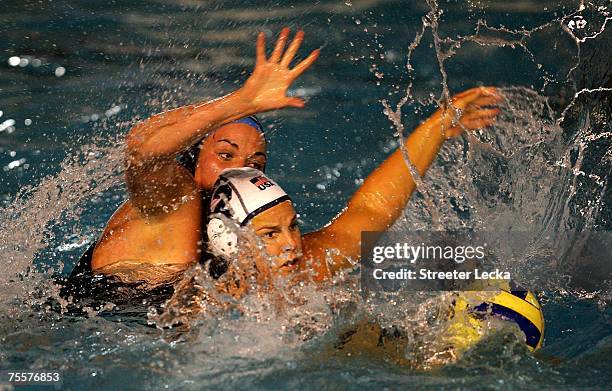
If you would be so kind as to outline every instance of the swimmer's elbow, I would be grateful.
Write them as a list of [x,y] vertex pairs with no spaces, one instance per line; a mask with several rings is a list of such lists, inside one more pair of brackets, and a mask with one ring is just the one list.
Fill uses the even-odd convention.
[[155,154],[150,151],[148,147],[146,138],[140,130],[142,122],[133,127],[126,137],[126,169],[137,167],[139,163],[148,161],[155,157]]
[[162,157],[169,156],[173,156],[173,154],[167,153],[165,150],[165,146],[154,139],[150,133],[150,130],[145,121],[142,121],[135,125],[126,136],[126,152],[127,162],[131,164],[148,161]]

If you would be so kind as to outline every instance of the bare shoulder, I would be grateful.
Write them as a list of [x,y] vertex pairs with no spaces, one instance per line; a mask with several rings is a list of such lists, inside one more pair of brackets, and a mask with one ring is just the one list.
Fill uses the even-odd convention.
[[132,200],[126,201],[114,214],[109,221],[94,251],[91,267],[95,270],[122,260],[133,260],[144,263],[158,264],[163,263],[191,263],[197,261],[199,245],[201,238],[201,200],[198,193],[186,197],[161,213],[147,214],[137,207]]

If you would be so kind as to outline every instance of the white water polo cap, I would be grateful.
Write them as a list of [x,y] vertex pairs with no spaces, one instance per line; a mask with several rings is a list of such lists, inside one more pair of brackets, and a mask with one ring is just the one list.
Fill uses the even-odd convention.
[[211,199],[209,213],[213,216],[207,226],[207,233],[210,247],[214,255],[221,256],[229,256],[237,252],[237,237],[234,231],[229,228],[222,219],[214,216],[214,214],[221,214],[232,219],[240,226],[244,226],[255,216],[272,207],[290,199],[286,192],[275,182],[270,179],[257,169],[244,167],[224,170],[220,175],[215,185]]

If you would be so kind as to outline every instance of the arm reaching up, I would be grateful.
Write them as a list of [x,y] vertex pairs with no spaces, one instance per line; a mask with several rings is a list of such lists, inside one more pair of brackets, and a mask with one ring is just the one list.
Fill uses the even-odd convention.
[[[398,149],[367,177],[363,184],[351,198],[346,209],[339,214],[332,222],[323,228],[304,236],[304,261],[316,260],[312,266],[320,278],[328,277],[338,270],[351,266],[347,258],[355,260],[360,258],[361,231],[383,231],[389,228],[401,214],[416,186],[402,154],[407,153],[411,163],[421,176],[425,174],[446,139],[460,135],[464,129],[470,130],[482,128],[493,124],[500,109],[488,107],[499,102],[500,98],[493,87],[481,87],[468,90],[452,98],[452,107],[438,110],[412,133],[405,142],[405,151]],[[337,249],[339,254],[333,257],[330,266],[325,261],[325,249]],[[455,116],[456,109],[461,115]]]
[[192,178],[175,161],[176,155],[196,143],[213,130],[238,119],[257,113],[288,107],[304,107],[304,101],[299,98],[286,96],[287,90],[296,79],[309,68],[319,55],[319,50],[315,50],[305,59],[293,68],[289,67],[303,40],[305,34],[300,30],[287,49],[285,47],[289,34],[289,29],[285,28],[281,32],[270,58],[266,58],[264,33],[259,33],[257,40],[256,66],[252,74],[241,88],[230,94],[209,102],[185,106],[155,115],[139,123],[132,128],[127,137],[127,181],[131,199],[137,208],[147,213],[157,214],[163,207],[179,201],[182,196],[191,194],[197,190]]

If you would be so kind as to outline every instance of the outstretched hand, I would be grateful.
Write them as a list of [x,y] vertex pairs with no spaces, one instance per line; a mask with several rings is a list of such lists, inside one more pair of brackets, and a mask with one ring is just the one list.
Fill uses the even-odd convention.
[[254,105],[257,112],[267,111],[287,107],[304,107],[305,101],[300,98],[287,96],[287,91],[296,78],[306,71],[318,57],[320,49],[315,50],[305,59],[291,69],[289,67],[299,48],[304,38],[304,31],[298,31],[287,49],[285,49],[289,34],[289,28],[284,28],[280,34],[270,58],[266,58],[265,47],[265,37],[263,32],[259,33],[257,40],[256,64],[253,73],[246,82],[242,89],[244,96]]
[[455,96],[451,99],[451,106],[440,109],[432,116],[432,119],[439,120],[446,138],[450,138],[458,136],[465,130],[474,130],[486,127],[492,125],[495,121],[497,116],[500,112],[499,108],[493,107],[502,100],[495,87],[477,87],[465,91]]

